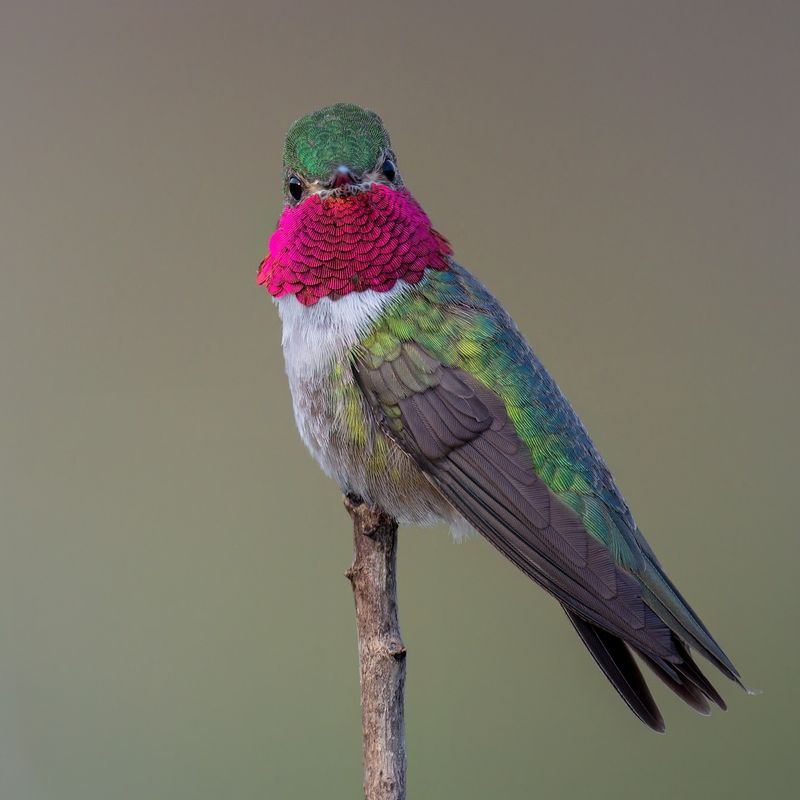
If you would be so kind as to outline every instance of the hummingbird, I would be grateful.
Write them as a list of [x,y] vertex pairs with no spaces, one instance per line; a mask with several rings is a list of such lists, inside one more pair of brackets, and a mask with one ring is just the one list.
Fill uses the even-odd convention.
[[289,128],[283,152],[283,210],[257,277],[272,297],[282,320],[282,346],[298,431],[310,452],[341,489],[383,509],[403,524],[428,525],[444,522],[458,535],[474,529],[561,605],[581,640],[631,711],[649,727],[662,733],[666,727],[634,655],[694,710],[708,715],[712,703],[725,710],[724,700],[692,658],[692,649],[741,686],[740,674],[663,569],[637,525],[610,472],[577,415],[501,304],[477,278],[455,260],[452,249],[405,186],[387,130],[376,112],[340,102],[300,118]]

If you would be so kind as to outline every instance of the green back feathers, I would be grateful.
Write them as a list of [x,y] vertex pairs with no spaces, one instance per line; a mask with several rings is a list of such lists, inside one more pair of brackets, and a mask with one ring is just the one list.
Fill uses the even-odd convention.
[[640,557],[627,529],[636,527],[607,470],[575,414],[543,367],[532,355],[508,317],[481,284],[455,264],[448,272],[429,271],[425,279],[387,308],[361,343],[362,356],[374,368],[397,357],[403,345],[410,341],[447,366],[462,369],[496,392],[503,402],[520,439],[528,446],[536,472],[555,495],[579,514],[588,532],[609,548],[619,563],[632,570],[639,565]]
[[[475,278],[454,263],[448,271],[428,271],[424,279],[388,306],[359,344],[358,357],[373,369],[381,369],[386,362],[400,361],[401,350],[409,356],[401,367],[411,372],[409,385],[416,384],[422,393],[431,372],[424,360],[417,365],[412,355],[420,349],[445,366],[463,370],[499,396],[520,440],[528,447],[536,474],[560,500],[580,517],[586,531],[608,549],[616,563],[639,578],[648,605],[670,626],[735,680],[737,674],[733,665],[661,569],[635,523],[608,470],[574,411],[499,304]],[[387,398],[381,400],[388,427],[398,433],[404,425],[398,405]]]
[[298,120],[292,125],[287,135],[284,150],[283,163],[287,170],[298,173],[309,180],[325,180],[338,165],[345,164],[358,173],[372,169],[382,151],[390,147],[389,135],[378,115],[355,105],[341,103],[325,107]]

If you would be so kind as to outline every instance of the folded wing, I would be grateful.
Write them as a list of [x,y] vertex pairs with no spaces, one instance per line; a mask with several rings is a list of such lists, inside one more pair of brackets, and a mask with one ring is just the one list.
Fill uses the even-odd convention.
[[[631,647],[683,699],[700,712],[707,713],[709,699],[723,707],[722,699],[693,662],[680,636],[694,643],[664,603],[657,600],[658,590],[643,584],[641,577],[621,564],[610,547],[589,532],[582,518],[553,491],[535,470],[530,446],[520,437],[501,397],[459,366],[449,365],[416,342],[399,340],[378,357],[372,352],[355,357],[354,376],[384,429],[420,466],[451,504],[488,540],[526,574],[560,601],[580,636],[607,677],[636,715],[652,728],[663,731],[663,721],[631,654]],[[637,561],[661,572],[646,544]],[[723,672],[735,678],[735,673],[722,662]],[[628,534],[636,547],[636,531]]]

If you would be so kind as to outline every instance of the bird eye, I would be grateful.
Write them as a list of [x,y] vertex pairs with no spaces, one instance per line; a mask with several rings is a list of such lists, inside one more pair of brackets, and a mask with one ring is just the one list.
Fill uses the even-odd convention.
[[393,161],[389,159],[386,159],[383,164],[381,169],[384,175],[389,181],[394,182],[396,175],[396,167]]
[[297,176],[291,175],[288,180],[288,186],[289,192],[293,198],[297,201],[301,199],[303,191],[303,184]]

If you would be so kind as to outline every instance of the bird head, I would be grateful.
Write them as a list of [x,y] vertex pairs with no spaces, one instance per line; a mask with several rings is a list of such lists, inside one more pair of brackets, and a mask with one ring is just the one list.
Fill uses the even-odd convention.
[[318,195],[322,198],[347,196],[368,190],[378,183],[397,189],[402,185],[389,135],[380,117],[373,112],[351,104],[340,103],[320,109],[297,120],[290,128],[286,138],[283,155],[285,204],[293,207],[312,195]]
[[375,113],[350,104],[334,104],[296,120],[288,132],[284,149],[284,208],[276,230],[270,238],[268,255],[260,265],[258,280],[275,299],[293,294],[302,305],[311,306],[323,298],[335,300],[353,292],[387,292],[401,281],[408,285],[419,282],[427,269],[445,270],[452,251],[445,239],[434,230],[426,214],[403,186],[388,134],[379,116]]

